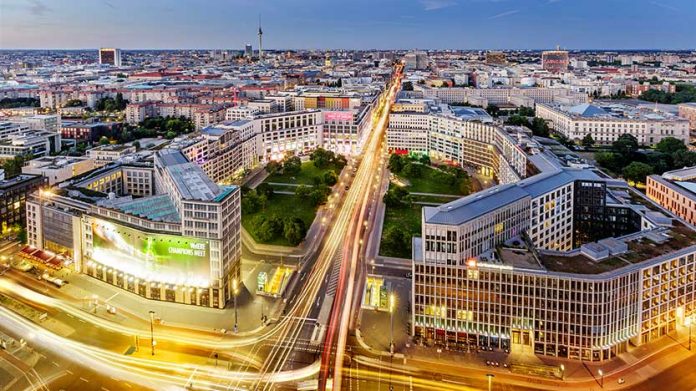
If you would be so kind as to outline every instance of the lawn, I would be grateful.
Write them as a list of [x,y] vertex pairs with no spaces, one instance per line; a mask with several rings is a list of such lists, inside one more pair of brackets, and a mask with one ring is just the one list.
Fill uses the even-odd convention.
[[437,169],[427,166],[423,166],[421,177],[416,177],[400,176],[402,177],[410,182],[410,184],[406,189],[410,192],[440,194],[461,195],[463,196],[468,194],[461,191],[458,182],[453,185],[440,181],[435,181],[433,173]]
[[[383,241],[385,231],[392,226],[402,227],[413,236],[421,236],[421,205],[413,205],[409,208],[386,208],[382,234]],[[409,240],[407,247],[396,249],[386,248],[380,244],[380,255],[385,256],[411,259],[412,244]]]
[[308,200],[299,200],[296,196],[280,194],[275,194],[272,198],[268,200],[266,207],[264,209],[252,214],[242,214],[242,224],[248,232],[254,239],[258,243],[287,246],[292,246],[285,238],[281,236],[270,242],[261,242],[253,233],[251,226],[253,219],[260,214],[268,217],[274,215],[284,219],[287,217],[298,217],[303,220],[307,229],[311,226],[316,214],[317,208],[311,205]]
[[312,161],[302,163],[301,169],[300,173],[295,175],[279,174],[270,175],[263,181],[266,183],[286,183],[293,184],[314,185],[314,177],[322,177],[327,171],[334,170],[338,176],[341,170],[333,165],[331,165],[321,169],[316,167]]

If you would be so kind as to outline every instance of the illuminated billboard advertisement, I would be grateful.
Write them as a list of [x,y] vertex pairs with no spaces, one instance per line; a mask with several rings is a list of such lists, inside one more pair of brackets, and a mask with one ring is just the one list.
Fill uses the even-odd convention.
[[155,281],[181,285],[207,287],[210,279],[209,244],[207,240],[170,235],[148,233],[95,218],[92,222],[93,242],[93,261],[147,281]]

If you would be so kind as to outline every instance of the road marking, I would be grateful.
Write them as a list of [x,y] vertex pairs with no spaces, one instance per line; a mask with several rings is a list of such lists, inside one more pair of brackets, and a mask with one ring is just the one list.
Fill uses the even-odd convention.
[[105,299],[104,303],[107,303],[114,298],[120,294],[120,292],[118,292],[114,294],[106,300]]
[[84,382],[88,382],[90,381],[82,377],[79,378],[79,379]]
[[57,367],[61,367],[60,366],[56,361],[52,361],[52,364]]
[[68,370],[65,371],[71,375],[75,374],[72,372],[73,371]]
[[104,387],[101,387],[101,390],[104,391],[110,391],[110,390]]
[[132,386],[128,383],[125,383],[123,384],[129,388],[132,388]]

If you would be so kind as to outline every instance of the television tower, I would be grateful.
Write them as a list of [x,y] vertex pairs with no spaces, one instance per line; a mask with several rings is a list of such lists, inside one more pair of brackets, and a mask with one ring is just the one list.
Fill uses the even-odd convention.
[[262,40],[263,32],[261,27],[260,16],[259,17],[259,26],[258,30],[259,48],[259,61],[262,62],[263,60],[263,51]]

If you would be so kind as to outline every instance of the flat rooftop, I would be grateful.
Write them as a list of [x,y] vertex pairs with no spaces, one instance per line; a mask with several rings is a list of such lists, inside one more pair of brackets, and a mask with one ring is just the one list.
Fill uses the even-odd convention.
[[598,274],[633,265],[692,246],[696,244],[696,232],[680,223],[675,221],[675,226],[648,232],[637,233],[630,236],[635,239],[627,240],[628,248],[627,252],[609,257],[599,261],[595,261],[581,254],[567,257],[547,254],[542,252],[540,256],[540,260],[544,267],[549,271],[579,274]]

